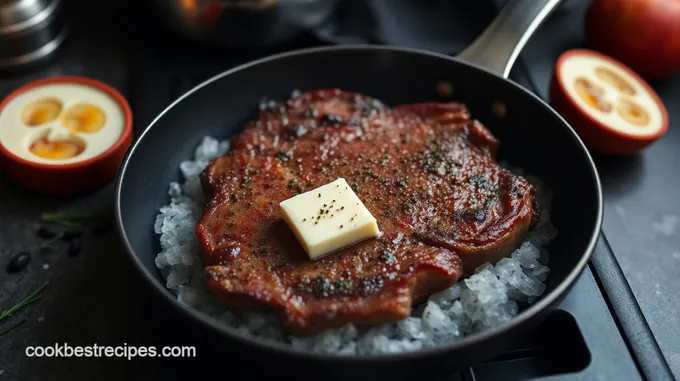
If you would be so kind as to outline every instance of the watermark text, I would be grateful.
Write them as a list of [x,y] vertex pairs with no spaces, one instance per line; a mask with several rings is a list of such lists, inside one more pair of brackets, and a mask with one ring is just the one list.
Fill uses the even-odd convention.
[[110,357],[125,358],[129,360],[134,358],[155,357],[166,357],[183,358],[196,357],[196,348],[192,346],[166,346],[159,348],[152,346],[130,346],[126,344],[115,346],[100,345],[96,344],[85,346],[73,346],[66,343],[61,344],[57,343],[49,346],[28,346],[25,350],[25,355],[29,357],[61,357],[65,358],[70,357]]

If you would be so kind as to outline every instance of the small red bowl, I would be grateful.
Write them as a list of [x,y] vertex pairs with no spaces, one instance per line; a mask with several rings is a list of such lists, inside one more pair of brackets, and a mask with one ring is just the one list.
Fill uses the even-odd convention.
[[[558,58],[550,85],[549,100],[552,107],[569,122],[588,148],[598,153],[617,155],[627,155],[634,154],[642,150],[657,140],[667,132],[669,121],[667,111],[665,106],[660,98],[647,82],[631,69],[622,63],[601,53],[585,49],[573,49],[565,52]],[[618,68],[639,84],[649,96],[657,107],[660,117],[659,127],[646,134],[630,134],[598,120],[584,111],[583,106],[578,104],[567,91],[562,72],[565,62],[571,57],[576,55],[590,57],[607,63]]]
[[95,88],[111,96],[123,111],[124,121],[123,131],[117,141],[103,153],[89,159],[77,162],[65,164],[48,164],[30,161],[17,156],[0,143],[0,167],[9,178],[30,189],[44,193],[68,194],[79,193],[90,191],[102,186],[113,179],[116,175],[124,157],[132,142],[133,134],[133,119],[130,107],[126,99],[114,88],[102,82],[90,78],[75,76],[58,76],[39,80],[31,82],[16,89],[0,102],[0,113],[17,96],[29,90],[51,84],[63,83],[80,84]]

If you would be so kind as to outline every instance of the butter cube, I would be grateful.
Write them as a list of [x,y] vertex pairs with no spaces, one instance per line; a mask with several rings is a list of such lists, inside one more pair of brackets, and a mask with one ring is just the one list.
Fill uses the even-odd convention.
[[310,259],[315,260],[341,249],[380,234],[376,220],[343,178],[339,179],[308,192],[297,195],[280,203],[284,219],[299,241]]

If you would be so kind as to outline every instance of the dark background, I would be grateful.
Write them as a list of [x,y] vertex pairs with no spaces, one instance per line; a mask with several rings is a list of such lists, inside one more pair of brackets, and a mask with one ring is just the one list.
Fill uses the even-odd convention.
[[[82,255],[69,258],[63,246],[51,253],[37,253],[39,243],[34,234],[41,212],[105,208],[112,199],[113,188],[111,184],[91,194],[70,198],[34,194],[15,185],[0,175],[0,263],[4,267],[12,256],[23,249],[34,253],[29,268],[18,274],[0,273],[0,311],[8,308],[47,280],[51,282],[42,299],[0,325],[0,330],[21,319],[27,319],[24,324],[11,333],[0,337],[0,380],[171,379],[189,371],[158,366],[157,360],[45,359],[27,359],[24,353],[25,346],[63,342],[75,345],[136,343],[142,345],[173,342],[180,333],[192,340],[192,334],[171,323],[164,307],[159,305],[129,263],[115,232],[85,237]],[[680,73],[670,78],[652,83],[668,107],[671,124],[666,136],[641,154],[627,158],[595,157],[605,192],[604,232],[675,377],[680,376],[680,292],[680,215],[678,165],[680,161]],[[120,90],[129,100],[133,108],[137,133],[175,97],[194,83],[175,83],[163,75],[186,65],[202,77],[218,73],[238,63],[279,50],[321,44],[319,37],[328,37],[322,29],[317,36],[308,36],[271,50],[250,51],[204,50],[175,43],[169,34],[156,28],[127,1],[100,2],[78,1],[71,6],[72,30],[67,44],[54,62],[39,70],[19,75],[0,77],[0,97],[29,80],[60,74],[85,75],[105,81]],[[522,55],[516,70],[526,70],[540,96],[545,96],[556,58],[565,49],[584,46],[581,21],[585,2],[569,1],[577,4],[555,14],[532,39]],[[469,43],[494,16],[495,7],[485,1],[473,6],[467,5],[451,9],[451,23],[441,23],[444,32],[458,36],[442,45],[452,53]],[[204,337],[193,337],[200,353]],[[447,30],[449,24],[459,28]]]

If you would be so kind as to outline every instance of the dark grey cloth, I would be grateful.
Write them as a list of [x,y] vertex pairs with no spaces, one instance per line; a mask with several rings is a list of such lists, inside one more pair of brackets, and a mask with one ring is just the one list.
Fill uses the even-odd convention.
[[[508,0],[343,0],[332,18],[315,29],[316,37],[329,43],[340,44],[362,43],[373,44],[385,44],[419,48],[447,54],[457,53],[474,40],[493,19],[500,8],[505,4]],[[568,5],[584,0],[563,0],[562,9],[569,9]]]

